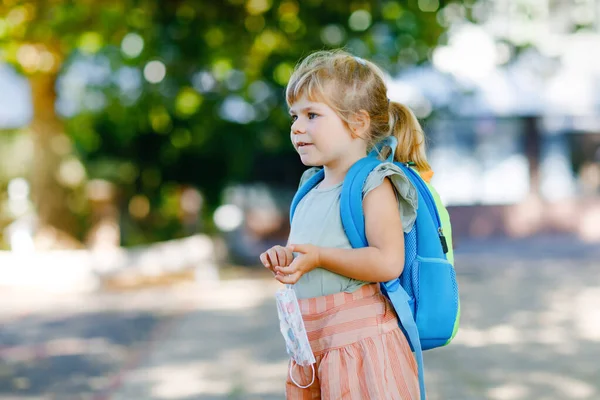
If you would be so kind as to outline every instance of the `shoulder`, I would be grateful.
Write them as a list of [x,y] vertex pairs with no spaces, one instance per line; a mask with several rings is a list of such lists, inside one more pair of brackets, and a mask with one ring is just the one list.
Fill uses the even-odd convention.
[[307,169],[302,175],[300,179],[299,186],[300,187],[307,181],[321,170],[321,168],[317,167],[314,167]]
[[366,192],[363,198],[363,206],[365,210],[365,214],[369,208],[379,208],[386,204],[395,204],[397,199],[394,187],[390,180],[382,178],[381,182],[379,182]]
[[385,192],[391,193],[395,193],[396,198],[401,215],[404,231],[407,232],[411,230],[416,218],[416,213],[418,205],[418,194],[416,189],[410,180],[404,173],[401,168],[394,164],[389,162],[385,162],[380,164],[372,170],[367,178],[363,187],[363,199],[371,192],[378,188],[378,192],[382,192],[385,196]]
[[417,190],[401,168],[394,164],[386,162],[380,164],[373,169],[368,176],[363,187],[363,196],[366,196],[369,192],[378,187],[388,178],[393,187],[398,194],[416,207],[418,203]]

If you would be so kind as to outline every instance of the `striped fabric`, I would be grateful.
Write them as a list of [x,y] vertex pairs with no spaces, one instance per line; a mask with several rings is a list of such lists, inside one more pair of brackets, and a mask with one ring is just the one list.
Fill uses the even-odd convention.
[[[288,376],[286,384],[286,399],[291,400],[307,400],[312,399],[335,400],[419,400],[419,390],[416,362],[405,337],[399,327],[396,315],[388,301],[381,293],[378,284],[368,284],[352,293],[338,293],[326,296],[298,300],[302,313],[311,347],[315,355],[316,361],[315,369],[316,375],[314,383],[307,389],[299,389]],[[291,360],[293,377],[299,385],[308,385],[312,377],[312,367],[301,367]]]

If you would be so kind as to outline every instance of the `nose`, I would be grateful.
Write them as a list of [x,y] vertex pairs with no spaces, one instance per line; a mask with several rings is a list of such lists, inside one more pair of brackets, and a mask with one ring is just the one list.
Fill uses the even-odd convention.
[[301,118],[298,118],[292,123],[291,128],[291,132],[294,134],[301,134],[306,133],[305,123],[301,122]]

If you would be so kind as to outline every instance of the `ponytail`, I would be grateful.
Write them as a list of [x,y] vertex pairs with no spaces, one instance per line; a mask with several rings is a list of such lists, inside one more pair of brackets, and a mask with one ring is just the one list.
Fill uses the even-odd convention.
[[398,144],[394,157],[395,161],[405,163],[412,162],[419,172],[424,172],[432,170],[426,157],[425,135],[416,117],[409,108],[397,102],[390,102],[389,107],[390,116],[391,134],[397,138]]

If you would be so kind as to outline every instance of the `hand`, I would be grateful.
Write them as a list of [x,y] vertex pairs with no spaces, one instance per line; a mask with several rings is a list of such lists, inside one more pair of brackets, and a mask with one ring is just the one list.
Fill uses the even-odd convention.
[[293,261],[294,257],[292,251],[288,248],[278,245],[277,245],[264,252],[260,255],[260,259],[263,265],[274,273],[275,273],[274,268],[280,266],[287,267]]
[[300,253],[289,266],[278,266],[274,268],[275,274],[276,272],[275,278],[282,283],[287,284],[295,284],[300,278],[304,274],[311,271],[320,265],[320,247],[308,244],[302,244],[300,245],[292,245],[286,246],[290,251]]

